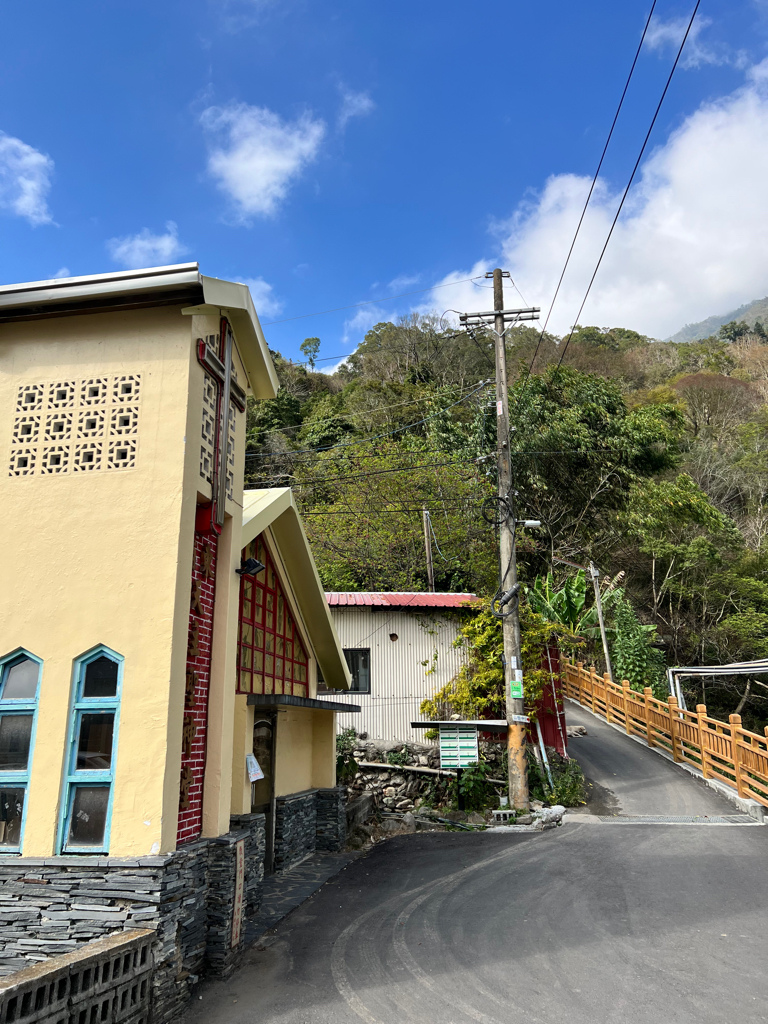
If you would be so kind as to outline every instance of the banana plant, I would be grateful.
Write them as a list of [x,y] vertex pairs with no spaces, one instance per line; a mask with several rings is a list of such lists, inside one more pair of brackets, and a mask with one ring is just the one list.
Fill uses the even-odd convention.
[[[527,600],[532,610],[540,614],[548,621],[562,624],[578,635],[588,638],[596,638],[600,636],[599,623],[596,606],[592,602],[587,608],[587,595],[591,588],[588,584],[586,573],[579,569],[576,574],[567,578],[560,588],[556,588],[553,575],[550,571],[544,576],[537,576],[531,586],[526,588]],[[618,586],[622,573],[610,581],[603,596],[604,611],[608,610],[623,598],[623,588]]]

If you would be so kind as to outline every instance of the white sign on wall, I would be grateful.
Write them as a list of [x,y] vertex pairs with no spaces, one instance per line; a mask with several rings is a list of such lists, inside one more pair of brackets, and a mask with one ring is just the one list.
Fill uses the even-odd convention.
[[439,729],[440,760],[441,768],[448,769],[464,768],[478,761],[479,757],[478,746],[478,731],[475,725],[463,723],[457,723],[448,725],[440,724]]
[[259,765],[257,760],[253,754],[246,754],[246,764],[249,780],[250,782],[254,782],[264,778],[264,774]]

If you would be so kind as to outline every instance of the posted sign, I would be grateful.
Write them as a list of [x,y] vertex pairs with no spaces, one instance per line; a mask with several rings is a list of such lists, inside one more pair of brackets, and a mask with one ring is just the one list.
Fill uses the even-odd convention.
[[523,674],[521,669],[514,669],[512,673],[512,678],[509,684],[509,694],[510,698],[517,698],[522,699],[524,695],[523,690]]
[[249,780],[250,782],[254,782],[264,778],[264,774],[259,765],[257,760],[253,754],[246,754],[246,764]]
[[465,768],[479,760],[478,746],[478,731],[476,725],[458,722],[454,724],[439,724],[440,761],[441,768],[450,769]]

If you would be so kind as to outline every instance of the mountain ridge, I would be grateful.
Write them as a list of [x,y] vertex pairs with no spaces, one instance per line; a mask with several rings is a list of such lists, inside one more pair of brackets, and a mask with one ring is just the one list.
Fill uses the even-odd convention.
[[764,324],[768,323],[768,296],[745,304],[734,310],[724,315],[713,315],[697,323],[687,324],[676,333],[664,340],[677,343],[697,341],[717,333],[720,327],[734,320],[742,320],[752,326],[759,318]]

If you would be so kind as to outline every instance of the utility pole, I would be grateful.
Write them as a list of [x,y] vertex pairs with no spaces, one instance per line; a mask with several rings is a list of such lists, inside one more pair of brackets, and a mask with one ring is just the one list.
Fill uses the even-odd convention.
[[[502,271],[497,267],[493,272],[496,384],[497,410],[497,449],[498,497],[508,503],[512,514],[501,522],[499,530],[500,564],[500,591],[507,594],[517,583],[515,532],[515,507],[511,463],[509,425],[508,390]],[[511,611],[502,621],[505,663],[504,668],[507,730],[509,802],[511,807],[527,809],[529,800],[527,770],[525,709],[522,693],[522,663],[518,601],[516,597],[511,603]]]
[[423,512],[423,524],[426,556],[427,570],[430,592],[435,592],[433,558],[430,531],[430,515],[428,510],[424,507]]
[[[509,801],[512,808],[527,809],[529,801],[526,752],[526,733],[528,721],[525,715],[523,695],[523,681],[518,600],[519,587],[517,578],[515,532],[517,523],[511,461],[506,353],[506,324],[538,318],[539,309],[535,307],[523,310],[504,310],[503,277],[511,275],[498,268],[485,276],[493,279],[494,310],[486,313],[461,315],[460,320],[468,329],[482,325],[487,328],[492,322],[495,339],[496,401],[497,417],[497,453],[500,563],[500,579],[498,611],[494,600],[494,613],[502,619],[508,758]],[[539,523],[527,522],[523,525],[539,525]]]
[[611,682],[613,682],[612,669],[603,612],[602,601],[599,582],[600,574],[599,570],[590,559],[588,570],[585,566],[560,557],[554,556],[553,561],[568,565],[589,574],[592,580],[595,593],[595,604],[597,611],[607,673]]
[[600,572],[590,559],[589,570],[593,583],[595,594],[595,599],[606,665],[606,671],[611,682],[613,682],[613,677],[606,631],[605,627],[599,581]]

